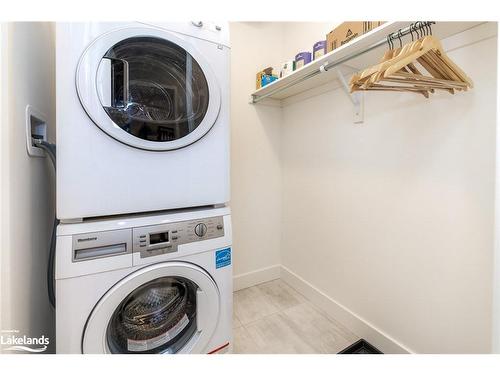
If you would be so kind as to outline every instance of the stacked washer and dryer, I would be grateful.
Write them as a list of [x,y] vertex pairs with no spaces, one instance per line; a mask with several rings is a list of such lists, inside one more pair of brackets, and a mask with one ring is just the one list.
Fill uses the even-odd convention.
[[159,24],[123,23],[57,24],[56,29],[57,152],[57,216],[60,221],[57,231],[55,263],[56,334],[57,353],[217,353],[231,351],[232,302],[231,229],[229,202],[229,36],[227,25],[200,22]]

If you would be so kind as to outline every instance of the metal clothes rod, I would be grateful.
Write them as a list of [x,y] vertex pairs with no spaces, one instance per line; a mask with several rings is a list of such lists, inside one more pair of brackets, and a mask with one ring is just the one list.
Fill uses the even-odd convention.
[[371,45],[365,49],[346,56],[331,64],[327,62],[316,70],[298,79],[276,89],[272,90],[266,94],[259,96],[252,94],[252,105],[262,100],[306,80],[319,74],[327,71],[352,59],[362,55],[383,45],[388,43],[393,40],[399,39],[403,36],[415,33],[418,35],[419,31],[436,23],[430,21],[428,22],[419,22],[413,23],[407,27],[399,30],[397,32],[389,34],[388,37],[378,42]]

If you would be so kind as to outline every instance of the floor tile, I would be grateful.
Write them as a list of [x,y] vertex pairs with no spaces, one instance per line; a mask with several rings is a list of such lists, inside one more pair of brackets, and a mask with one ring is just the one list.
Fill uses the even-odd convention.
[[258,348],[255,342],[251,337],[245,327],[241,326],[233,329],[233,354],[258,354],[259,352]]
[[235,292],[234,297],[234,314],[233,318],[234,346],[233,352],[246,354],[327,353],[337,353],[358,339],[353,333],[309,302],[306,298],[280,279],[265,283]]
[[233,328],[238,328],[242,326],[241,322],[240,321],[233,312]]
[[279,310],[284,310],[297,305],[306,301],[304,297],[280,279],[279,279],[257,285],[256,287],[272,300]]
[[309,353],[316,353],[315,349],[303,340],[297,332],[292,329],[288,323],[286,317],[281,313],[277,313],[258,320],[244,327],[248,332],[250,337],[253,339],[257,346],[258,353],[265,354],[286,354]]
[[308,301],[308,304],[314,309],[335,325],[335,326],[347,340],[353,342],[353,343],[358,340],[359,340],[359,337],[353,333],[346,327],[332,317],[327,314],[317,307],[312,303]]
[[313,348],[315,353],[337,353],[357,340],[353,334],[346,332],[344,327],[327,318],[325,315],[311,305],[307,302],[288,309],[282,313],[290,330],[294,332],[306,343]]
[[279,311],[277,304],[256,286],[238,291],[234,295],[234,312],[236,316],[243,325],[247,324]]

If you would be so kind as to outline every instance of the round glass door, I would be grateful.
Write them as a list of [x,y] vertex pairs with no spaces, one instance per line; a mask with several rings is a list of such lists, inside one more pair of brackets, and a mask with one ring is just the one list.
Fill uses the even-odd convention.
[[[216,79],[209,65],[192,44],[172,33],[154,28],[127,28],[104,34],[93,42],[81,57],[77,70],[77,89],[80,100],[85,110],[94,123],[106,133],[122,143],[141,149],[157,151],[171,150],[184,147],[197,141],[209,131],[217,119],[220,109],[220,90]],[[208,43],[194,38],[195,43]]]
[[167,142],[182,138],[195,130],[201,123],[207,112],[209,100],[209,90],[207,81],[201,67],[193,57],[181,47],[167,40],[149,37],[134,37],[121,41],[107,51],[101,63],[103,69],[110,70],[102,74],[109,74],[109,87],[98,87],[103,108],[116,125],[133,136],[149,141],[158,142]]
[[220,296],[218,288],[212,277],[203,269],[191,263],[173,261],[154,264],[135,271],[114,284],[98,301],[87,319],[82,338],[82,353],[90,354],[117,353],[136,354],[205,353],[217,326],[220,314]]
[[190,280],[180,277],[163,277],[151,281],[141,286],[130,293],[114,312],[109,323],[106,334],[108,347],[111,353],[146,353],[150,354],[161,353],[177,353],[197,331],[196,322],[196,293],[198,286]]

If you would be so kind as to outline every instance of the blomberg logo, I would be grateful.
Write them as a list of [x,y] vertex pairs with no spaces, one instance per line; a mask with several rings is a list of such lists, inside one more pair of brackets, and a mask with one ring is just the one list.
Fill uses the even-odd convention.
[[77,239],[77,243],[78,242],[93,241],[98,239],[96,238],[98,237],[87,237],[89,238],[85,238]]
[[24,335],[19,335],[19,330],[2,330],[0,333],[0,348],[4,351],[18,351],[34,353],[41,353],[46,351],[48,347],[49,343],[49,338],[43,335],[35,338]]

